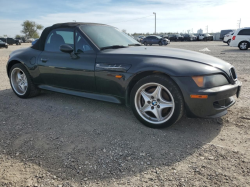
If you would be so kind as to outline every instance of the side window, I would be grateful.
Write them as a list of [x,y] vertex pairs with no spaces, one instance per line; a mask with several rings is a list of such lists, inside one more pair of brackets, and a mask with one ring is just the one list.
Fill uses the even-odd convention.
[[50,32],[46,40],[45,46],[44,49],[45,51],[60,52],[60,46],[63,44],[67,44],[74,48],[74,31],[71,29],[55,29]]
[[238,34],[239,35],[250,35],[250,29],[245,29],[241,30]]
[[75,42],[76,52],[79,53],[88,53],[93,52],[93,50],[89,44],[87,42],[82,36],[83,35],[80,35],[78,31],[76,31],[75,38]]

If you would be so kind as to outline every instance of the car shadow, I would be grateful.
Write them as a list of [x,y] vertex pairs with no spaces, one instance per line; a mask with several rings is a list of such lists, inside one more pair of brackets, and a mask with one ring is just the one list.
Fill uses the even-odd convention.
[[47,91],[43,91],[40,96],[28,99],[20,99],[9,89],[0,91],[0,130],[0,152],[8,155],[22,162],[29,162],[41,167],[56,176],[62,180],[73,180],[80,183],[84,178],[100,181],[106,179],[110,179],[114,177],[121,178],[134,175],[146,171],[151,168],[155,168],[163,166],[170,166],[184,159],[193,154],[205,144],[211,142],[220,132],[223,123],[218,119],[190,119],[185,116],[176,124],[166,129],[153,129],[143,126],[134,116],[130,109],[125,106],[67,95]]
[[248,53],[250,50],[241,50],[237,48],[233,49],[231,49],[220,51],[225,53],[229,52],[230,54],[230,52],[241,53]]

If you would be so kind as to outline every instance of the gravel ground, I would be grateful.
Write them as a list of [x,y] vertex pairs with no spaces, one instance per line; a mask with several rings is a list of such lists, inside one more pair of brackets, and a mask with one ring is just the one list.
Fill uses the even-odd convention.
[[221,42],[175,42],[166,47],[182,48],[197,51],[207,48],[211,51],[202,52],[212,55],[227,61],[235,66],[239,78],[243,83],[241,96],[233,107],[229,109],[226,116],[216,119],[191,119],[184,116],[179,122],[170,128],[158,130],[148,128],[139,123],[128,108],[124,106],[46,91],[42,92],[40,96],[29,99],[19,99],[11,90],[5,67],[10,52],[21,47],[28,47],[29,43],[18,46],[9,46],[9,49],[0,49],[0,181],[0,186],[56,186],[60,187],[73,186],[228,186],[250,186],[250,136],[249,132],[250,114],[250,51],[241,51],[236,48],[231,48]]

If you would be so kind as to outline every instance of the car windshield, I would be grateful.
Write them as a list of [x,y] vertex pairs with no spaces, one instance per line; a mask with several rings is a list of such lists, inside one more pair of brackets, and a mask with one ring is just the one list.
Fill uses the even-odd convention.
[[181,35],[179,34],[175,35],[178,37],[181,37]]
[[136,40],[130,37],[126,34],[119,30],[113,27],[104,25],[81,25],[80,27],[83,32],[100,48],[103,48],[111,46],[127,46],[135,44],[136,45],[141,45]]
[[205,36],[210,36],[210,34],[205,34]]

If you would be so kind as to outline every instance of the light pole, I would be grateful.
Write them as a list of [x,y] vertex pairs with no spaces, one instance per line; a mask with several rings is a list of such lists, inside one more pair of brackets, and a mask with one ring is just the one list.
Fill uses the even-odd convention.
[[156,33],[156,13],[154,11],[153,13],[155,16],[155,35]]

